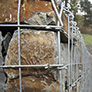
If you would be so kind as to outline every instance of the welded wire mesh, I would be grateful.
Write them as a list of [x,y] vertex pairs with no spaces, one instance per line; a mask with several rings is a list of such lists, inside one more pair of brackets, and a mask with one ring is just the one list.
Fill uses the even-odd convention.
[[[21,0],[19,0],[18,3],[18,9],[17,20],[17,24],[11,25],[13,24],[0,24],[0,27],[4,27],[2,26],[8,27],[12,26],[13,27],[18,27],[18,56],[19,65],[10,65],[0,66],[2,68],[19,68],[19,78],[20,92],[22,92],[22,87],[21,68],[24,67],[42,67],[49,68],[56,67],[56,68],[59,72],[58,77],[59,75],[60,91],[61,92],[92,92],[92,80],[91,82],[92,76],[92,57],[89,52],[88,52],[82,37],[78,27],[77,28],[77,24],[74,20],[74,17],[72,13],[70,11],[68,7],[63,7],[63,4],[61,0],[59,0],[61,8],[58,10],[56,6],[55,0],[51,0],[52,4],[53,7],[57,17],[57,24],[56,26],[50,25],[21,25],[20,22],[20,14]],[[37,27],[49,29],[53,29],[56,30],[58,38],[58,64],[52,65],[21,65],[21,56],[20,39],[20,27]],[[61,49],[62,45],[60,42],[60,33],[62,32],[66,35],[67,35],[68,40],[67,47],[67,52],[66,52],[68,57],[66,57],[67,59],[66,63],[63,63],[62,58],[62,53]],[[64,25],[61,19],[62,13],[63,11],[67,17],[68,23],[68,32],[67,34],[65,30],[63,30],[63,25]]]

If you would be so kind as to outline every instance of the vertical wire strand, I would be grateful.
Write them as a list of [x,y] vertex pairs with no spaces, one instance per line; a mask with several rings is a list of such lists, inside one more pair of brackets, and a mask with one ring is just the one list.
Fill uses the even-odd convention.
[[[20,27],[18,27],[18,57],[19,65],[21,65],[21,58],[20,45]],[[21,4],[21,0],[18,0],[18,7],[17,20],[17,24],[20,25],[20,12]],[[22,92],[22,88],[21,75],[21,68],[19,68],[19,84],[20,92]]]
[[[68,18],[68,64],[70,64],[70,20],[69,15]],[[68,86],[69,88],[68,87],[69,91],[70,92],[70,65],[68,67]]]
[[[78,47],[78,41],[77,44],[77,66],[76,64],[77,69],[76,74],[76,78],[78,78],[79,70],[78,64],[79,62],[79,58]],[[78,90],[78,83],[76,84],[77,86],[77,92],[78,92],[79,88]]]
[[[61,64],[61,55],[60,42],[60,31],[58,31],[58,52],[59,60],[59,64]],[[60,92],[62,92],[62,71],[59,71],[59,76],[60,88]]]
[[[59,63],[59,64],[63,63],[61,61],[61,50],[60,37],[60,31],[58,31],[58,53],[59,59],[58,57]],[[59,71],[59,78],[60,88],[60,92],[62,92],[62,71]],[[62,1],[61,4],[61,8],[59,16],[61,19],[63,9],[62,5]],[[58,24],[56,25],[60,26],[60,23],[58,19]]]
[[[60,14],[59,14],[57,9],[56,8],[56,4],[55,6],[54,0],[51,0],[54,10],[55,11],[58,18],[58,24],[57,24],[59,27],[60,23],[62,27],[63,25],[63,24],[61,20],[62,13],[63,9],[62,4],[62,0],[61,3],[61,7]],[[59,60],[59,64],[61,64],[61,51],[60,38],[60,31],[58,31],[58,52]],[[62,92],[62,73],[63,72],[59,71],[59,76],[60,88],[60,92]]]
[[[75,80],[76,75],[75,77],[76,69],[76,47],[74,45],[74,64],[75,62],[74,69],[74,82],[76,79]],[[74,88],[74,90],[75,90],[75,89]]]
[[[72,43],[71,48],[71,85],[73,83],[72,78],[74,74],[72,71],[73,71],[72,68],[73,70],[72,66],[73,60],[73,25],[72,23],[71,35],[71,43],[72,41],[71,45]],[[73,21],[73,20],[72,19],[72,21]],[[71,88],[71,90],[72,90],[72,89]]]

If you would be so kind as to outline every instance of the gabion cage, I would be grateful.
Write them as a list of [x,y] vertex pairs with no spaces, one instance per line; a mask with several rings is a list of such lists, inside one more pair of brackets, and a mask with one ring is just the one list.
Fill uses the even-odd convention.
[[[56,68],[58,70],[59,74],[58,73],[60,88],[60,92],[92,92],[92,80],[91,82],[92,76],[92,57],[90,53],[88,52],[84,42],[81,34],[78,27],[77,28],[77,24],[74,20],[74,16],[70,11],[68,7],[64,7],[62,2],[61,0],[57,0],[59,4],[54,3],[57,2],[56,0],[51,0],[54,11],[56,13],[57,21],[57,25],[53,26],[54,25],[24,25],[20,24],[20,14],[21,0],[19,0],[18,3],[17,23],[18,24],[0,24],[0,27],[17,27],[18,31],[18,57],[19,65],[8,65],[0,66],[0,68],[19,68],[19,78],[20,92],[22,92],[21,69],[21,68],[26,67],[45,67],[46,69],[49,68]],[[22,29],[22,27],[39,28],[37,27],[41,28],[50,29],[54,29],[55,32],[57,32],[58,44],[58,64],[46,65],[21,65],[21,56],[20,39],[20,26]],[[68,39],[68,45],[67,47],[68,51],[67,53],[68,57],[65,57],[69,59],[68,60],[65,64],[62,63],[61,50],[62,45],[60,43],[60,35],[61,31]],[[68,21],[68,34],[63,28],[63,23],[61,18],[62,14],[63,11],[67,17]],[[67,81],[67,88],[65,87],[66,85],[61,82],[63,81]],[[59,9],[58,11],[57,6],[58,5],[59,5]],[[63,75],[65,76],[67,77],[63,77]],[[64,73],[63,71],[64,69]],[[66,75],[65,73],[66,71]]]

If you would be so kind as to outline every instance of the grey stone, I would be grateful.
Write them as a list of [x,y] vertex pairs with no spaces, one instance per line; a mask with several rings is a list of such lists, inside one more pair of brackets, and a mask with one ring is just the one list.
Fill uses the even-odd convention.
[[8,32],[3,39],[3,44],[5,52],[6,54],[9,44],[9,43],[11,39],[11,37],[12,37],[10,32]]
[[55,25],[56,24],[55,19],[55,17],[54,14],[55,16],[54,12],[49,12],[53,14],[53,17],[49,16],[50,14],[49,13],[37,12],[33,17],[28,19],[24,20],[24,22],[32,25]]

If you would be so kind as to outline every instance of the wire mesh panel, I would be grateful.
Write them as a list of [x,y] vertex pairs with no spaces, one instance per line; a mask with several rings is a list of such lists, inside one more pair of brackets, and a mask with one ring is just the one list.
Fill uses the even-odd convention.
[[[55,16],[57,20],[56,25],[31,25],[23,24],[23,26],[20,22],[20,18],[21,18],[20,14],[21,10],[21,0],[18,0],[18,5],[17,20],[17,24],[0,24],[0,27],[17,27],[18,31],[18,65],[8,65],[0,66],[0,68],[10,68],[10,69],[14,68],[18,68],[19,74],[19,92],[23,92],[22,79],[22,69],[25,68],[42,68],[50,70],[57,71],[57,74],[58,78],[59,79],[55,80],[59,82],[59,89],[58,87],[59,92],[91,92],[92,90],[91,85],[92,87],[92,81],[91,83],[92,75],[92,57],[88,51],[87,50],[84,42],[78,27],[77,28],[77,24],[74,20],[74,17],[72,13],[70,11],[68,7],[64,7],[63,4],[62,0],[51,0],[52,6],[56,15]],[[52,31],[56,33],[57,34],[57,38],[58,47],[57,45],[58,51],[58,63],[56,64],[38,64],[36,65],[32,64],[26,65],[22,65],[21,58],[21,28],[25,27],[23,28],[30,28],[28,29],[34,28],[39,29],[37,28],[48,29],[45,31]],[[67,39],[66,44],[61,42],[62,35],[61,34]],[[65,16],[67,22],[64,22],[66,21],[62,19],[62,16]],[[49,88],[48,91],[48,92],[52,92]],[[65,27],[68,26],[68,28]],[[63,47],[64,46],[65,46],[67,47]],[[38,29],[37,31],[39,31]],[[65,50],[63,49],[65,48]],[[44,90],[43,92],[45,92]],[[66,29],[68,30],[65,30]]]

